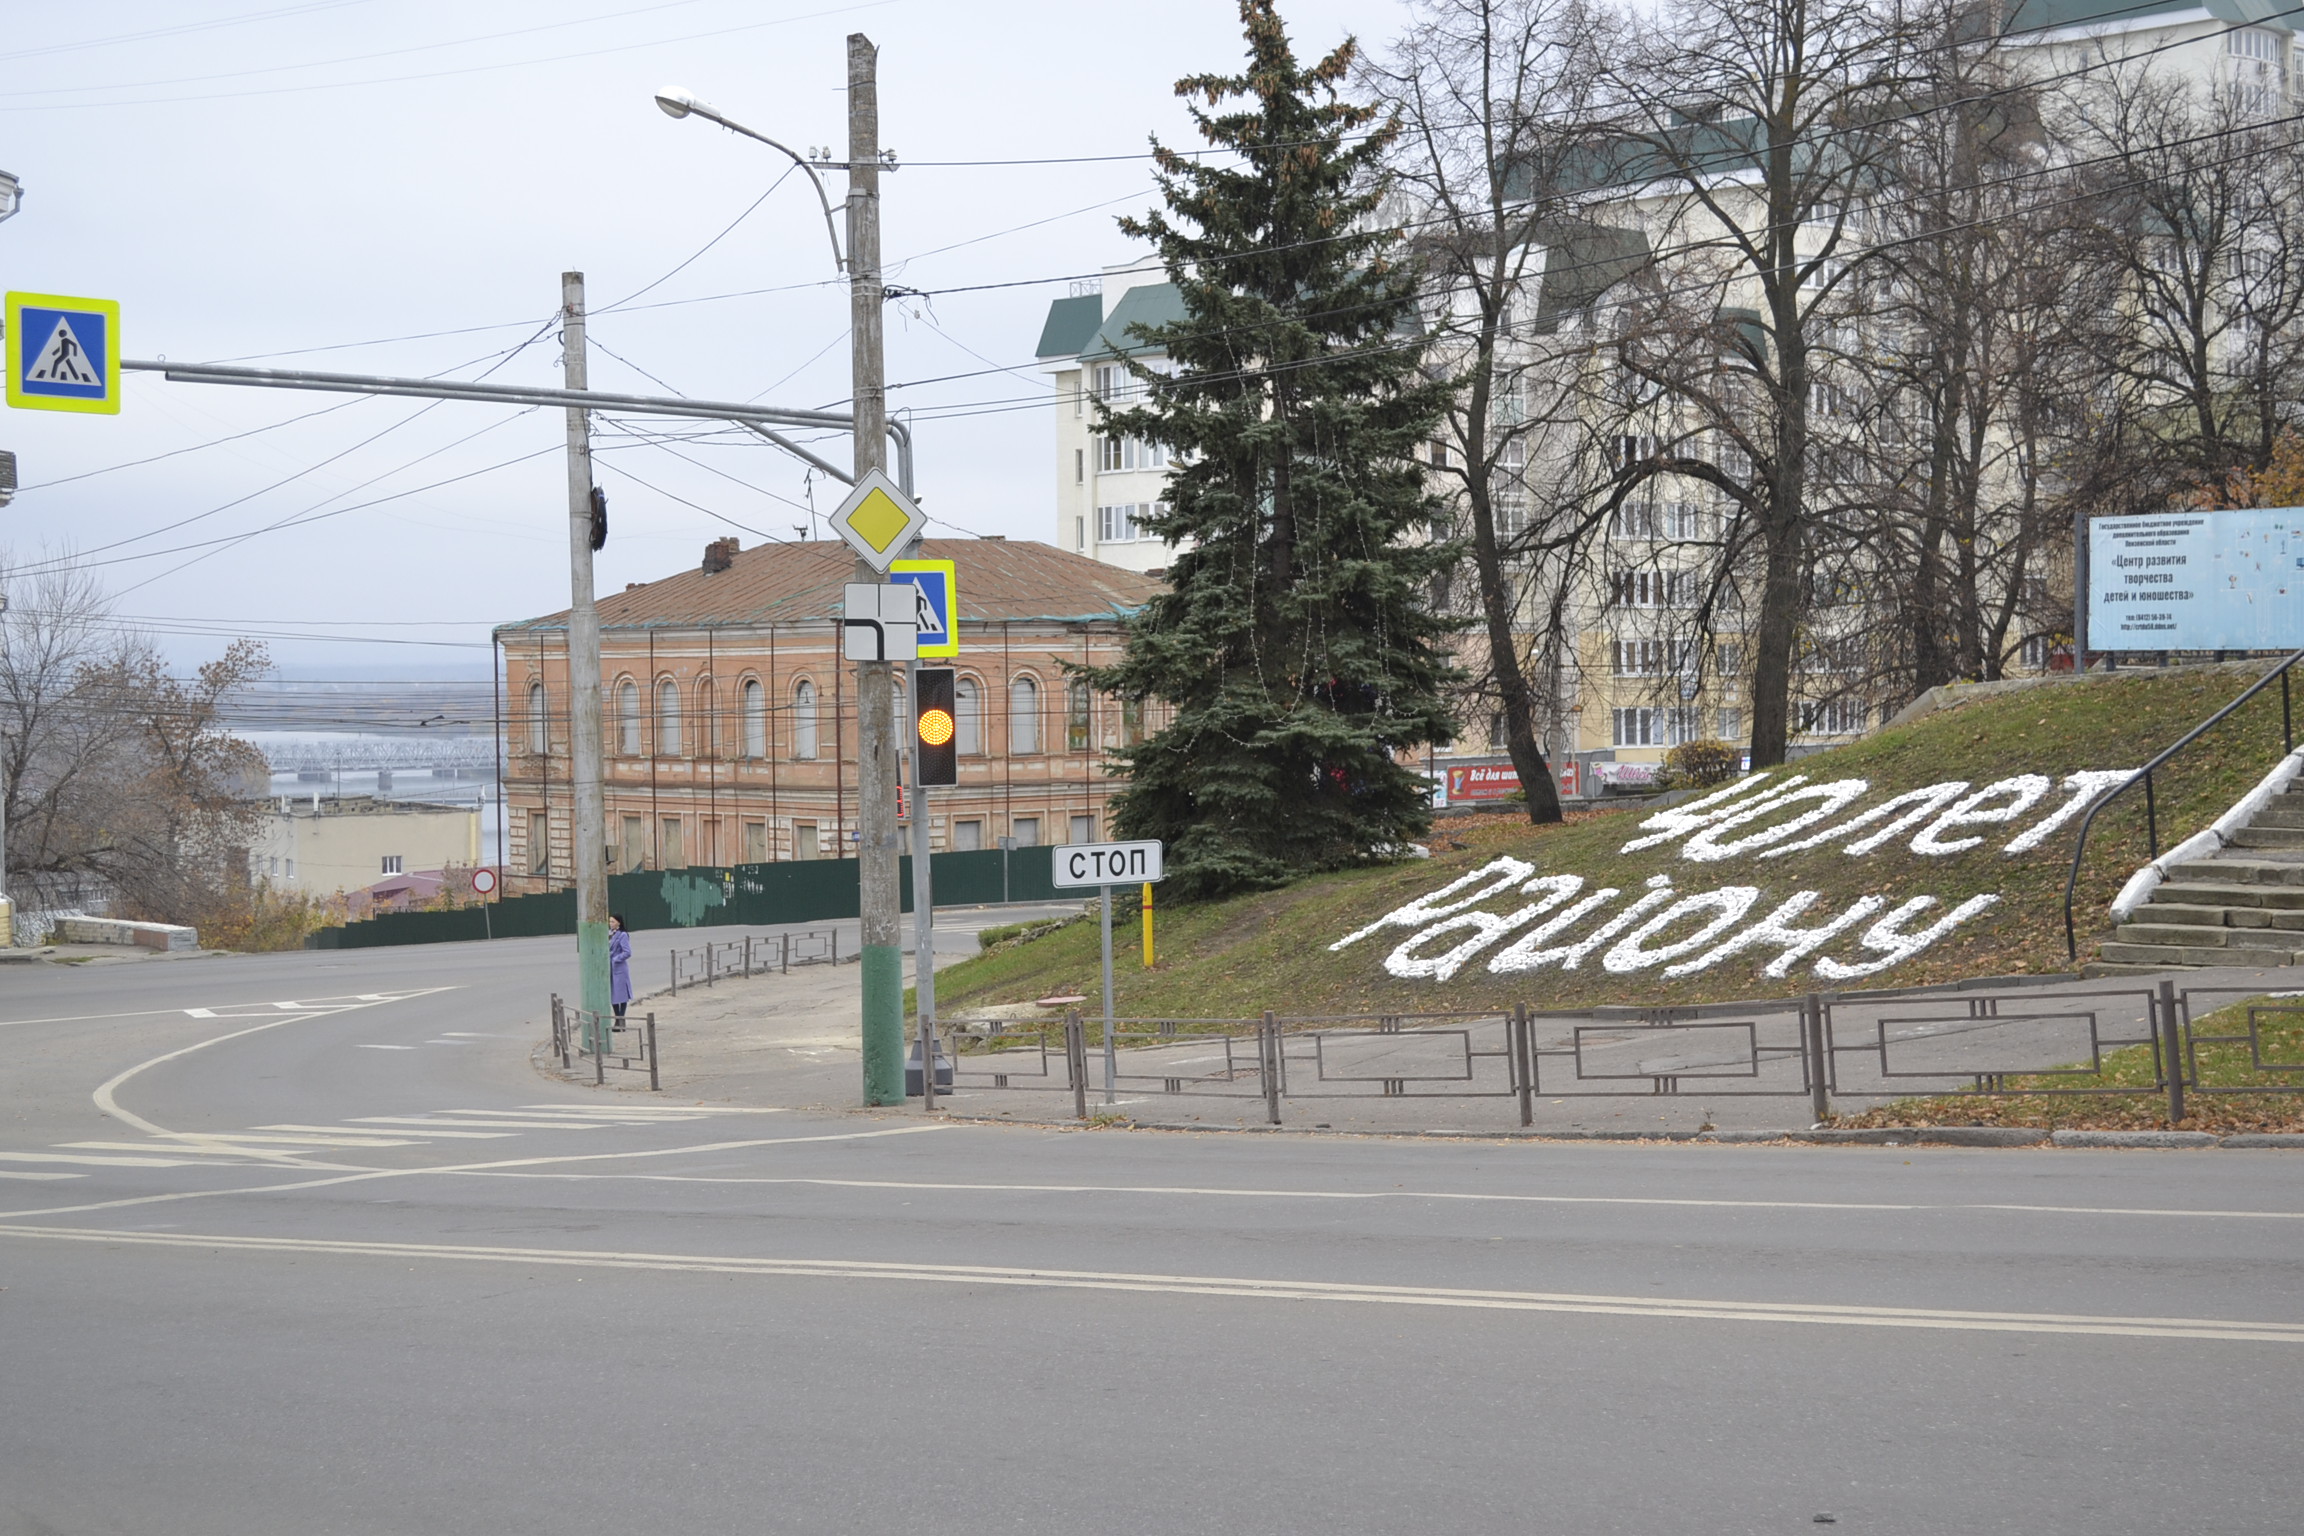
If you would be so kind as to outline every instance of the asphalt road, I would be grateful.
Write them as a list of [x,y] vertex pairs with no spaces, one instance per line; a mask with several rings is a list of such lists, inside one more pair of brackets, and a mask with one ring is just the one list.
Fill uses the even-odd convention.
[[2304,1155],[1518,1144],[936,1125],[912,1115],[742,1111],[546,1081],[528,1063],[567,941],[544,941],[0,972],[0,1533],[1126,1532],[1783,1532],[1833,1526],[1861,1532],[2290,1532],[2303,1525]]

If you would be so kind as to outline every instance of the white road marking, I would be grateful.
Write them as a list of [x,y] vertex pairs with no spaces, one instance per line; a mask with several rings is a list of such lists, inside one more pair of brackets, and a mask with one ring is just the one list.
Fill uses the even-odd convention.
[[243,1149],[220,1142],[187,1142],[163,1138],[139,1142],[117,1141],[80,1141],[57,1144],[66,1148],[151,1153],[165,1152],[185,1156],[224,1157],[245,1157],[266,1165],[282,1154],[272,1149]]
[[[565,1113],[590,1116],[605,1115],[636,1115],[685,1118],[718,1115],[768,1115],[789,1113],[788,1109],[777,1107],[640,1105],[624,1107],[553,1105],[520,1106],[522,1110],[549,1113]],[[467,1111],[475,1113],[494,1113],[498,1111]]]
[[371,1135],[341,1134],[324,1136],[238,1132],[223,1133],[173,1132],[167,1134],[172,1143],[179,1141],[202,1144],[239,1144],[269,1146],[329,1148],[372,1148],[419,1145],[416,1141]]
[[356,1048],[374,1049],[400,1051],[413,1050],[417,1047],[393,1044],[359,1043]]
[[470,1118],[442,1119],[411,1117],[378,1116],[374,1117],[358,1117],[352,1123],[367,1125],[446,1127],[481,1127],[498,1129],[555,1131],[600,1128],[615,1122],[599,1121],[579,1123],[525,1119],[486,1119]]
[[768,1278],[867,1280],[1201,1296],[1270,1301],[1309,1301],[1783,1324],[2304,1344],[2304,1324],[2230,1319],[1979,1311],[1804,1302],[1772,1302],[1453,1288],[926,1263],[546,1249],[1,1225],[0,1234],[79,1243],[465,1261],[631,1270],[736,1274]]
[[22,1025],[106,1021],[131,1018],[168,1016],[184,1013],[197,1013],[202,1011],[169,1008],[89,1015],[61,1016],[0,1020],[0,1028]]
[[164,1167],[219,1166],[215,1164],[203,1164],[196,1159],[133,1155],[94,1156],[59,1153],[0,1153],[0,1161],[123,1167]]
[[[509,1139],[515,1132],[442,1129],[437,1127],[437,1123],[416,1118],[376,1117],[381,1121],[427,1128],[428,1139]],[[254,1129],[269,1131],[305,1131],[344,1134],[345,1127],[288,1124],[260,1126]]]
[[46,1181],[75,1179],[87,1176],[83,1174],[57,1171],[39,1171],[0,1169],[0,1179],[6,1179],[24,1181]]

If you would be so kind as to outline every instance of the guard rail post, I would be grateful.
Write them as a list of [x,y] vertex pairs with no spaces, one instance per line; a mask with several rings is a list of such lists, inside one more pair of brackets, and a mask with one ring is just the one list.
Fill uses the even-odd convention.
[[780,974],[788,974],[789,968],[789,952],[790,934],[779,935],[780,941]]
[[2180,1124],[2185,1114],[2183,1059],[2180,1047],[2177,1000],[2173,980],[2164,978],[2159,983],[2155,1012],[2158,1017],[2169,1120],[2172,1128]]
[[655,1014],[651,1011],[646,1016],[646,1041],[651,1091],[660,1091],[658,1046]]
[[1816,1122],[1822,1125],[1831,1115],[1828,1084],[1828,1059],[1824,1037],[1822,1000],[1819,994],[1810,993],[1803,1000],[1801,1008],[1802,1052],[1806,1062],[1813,1115]]
[[594,1038],[593,1057],[595,1064],[595,1086],[604,1085],[605,1058],[608,1042],[601,1020],[594,1018],[590,1027]]
[[744,978],[750,980],[752,973],[753,936],[747,935],[744,940]]
[[679,959],[677,950],[670,955],[670,994],[676,997],[679,987]]
[[704,947],[705,961],[705,978],[708,989],[715,984],[715,957],[714,952],[715,946],[708,940]]
[[1508,1027],[1508,1052],[1513,1075],[1517,1081],[1520,1124],[1524,1128],[1532,1127],[1533,1117],[1534,1077],[1532,1053],[1530,1049],[1530,1028],[1526,1004],[1515,1005]]
[[1084,1121],[1088,1115],[1086,1097],[1086,1056],[1084,1034],[1079,1013],[1076,1009],[1067,1009],[1064,1022],[1067,1072],[1073,1090],[1075,1117]]

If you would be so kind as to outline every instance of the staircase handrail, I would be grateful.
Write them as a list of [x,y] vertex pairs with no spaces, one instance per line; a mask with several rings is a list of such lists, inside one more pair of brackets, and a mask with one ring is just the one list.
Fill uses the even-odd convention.
[[2276,680],[2281,686],[2283,732],[2286,752],[2294,753],[2295,747],[2289,673],[2304,658],[2301,648],[2091,806],[2080,826],[2064,895],[2064,921],[2069,959],[2078,960],[2074,912],[2076,887],[2092,826],[2098,815],[2137,783],[2144,785],[2147,812],[2149,859],[2159,858],[2156,810],[2152,781],[2153,773]]

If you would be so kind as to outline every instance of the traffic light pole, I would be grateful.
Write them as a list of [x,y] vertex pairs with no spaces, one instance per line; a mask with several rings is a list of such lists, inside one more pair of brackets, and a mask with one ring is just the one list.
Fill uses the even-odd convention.
[[931,858],[930,790],[922,770],[922,750],[919,731],[915,723],[911,745],[912,779],[911,827],[916,1009],[921,1060],[924,1110],[932,1112],[937,1108],[935,1075],[936,1017],[933,939],[933,894]]
[[[861,1036],[864,1103],[869,1106],[901,1105],[904,1101],[899,830],[896,817],[897,773],[893,663],[857,662],[859,858],[861,949]],[[849,126],[847,203],[851,294],[853,463],[856,480],[885,467],[886,410],[883,353],[883,297],[880,255],[876,47],[859,32],[847,37]],[[859,559],[853,581],[879,584],[883,574]]]

